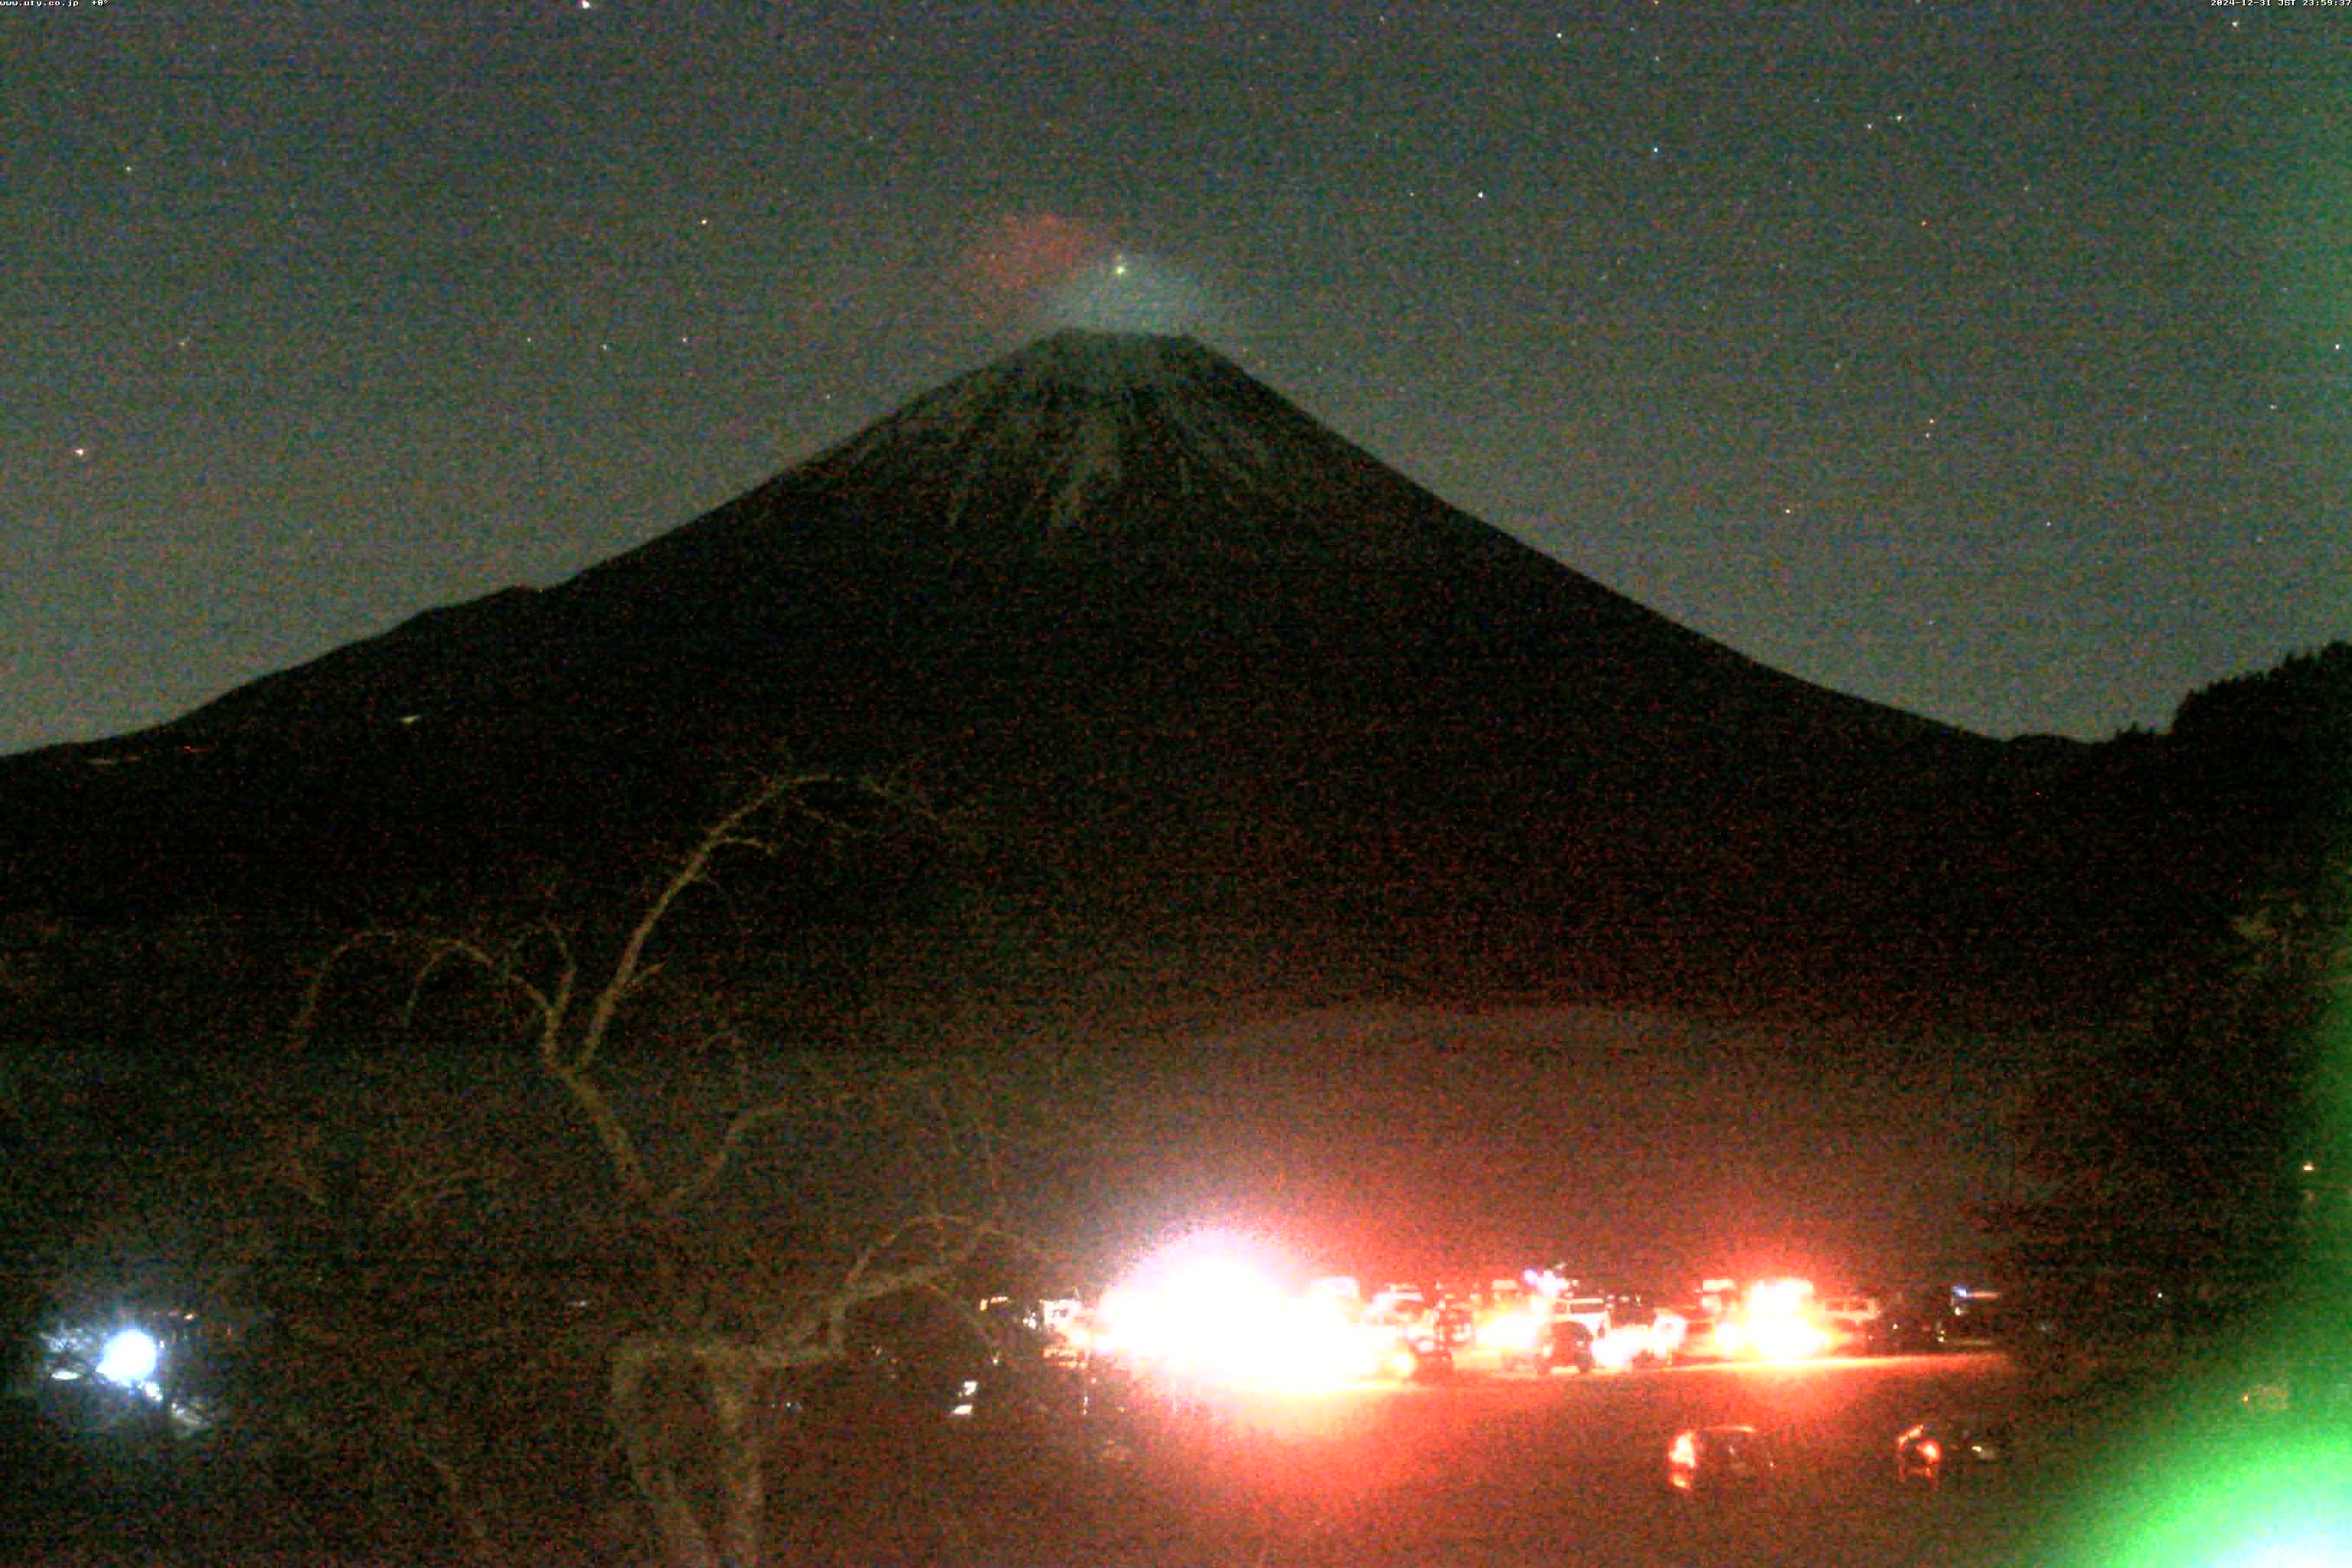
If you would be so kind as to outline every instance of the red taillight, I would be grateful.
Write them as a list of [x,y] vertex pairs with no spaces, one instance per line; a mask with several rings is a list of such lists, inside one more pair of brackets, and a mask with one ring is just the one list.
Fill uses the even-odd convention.
[[1942,1457],[1942,1449],[1939,1441],[1931,1438],[1921,1440],[1915,1450],[1923,1464],[1932,1467],[1939,1464]]

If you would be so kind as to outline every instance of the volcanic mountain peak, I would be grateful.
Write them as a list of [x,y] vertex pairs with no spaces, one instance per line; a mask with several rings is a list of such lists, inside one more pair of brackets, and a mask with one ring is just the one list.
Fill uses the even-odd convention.
[[[1272,725],[1301,731],[1367,700],[1366,728],[1394,729],[1402,704],[1449,736],[1506,734],[1535,751],[1569,746],[1558,731],[1589,730],[1580,752],[1648,751],[1663,733],[1853,731],[1873,745],[1921,734],[1927,722],[1803,686],[1675,626],[1456,509],[1381,463],[1213,352],[1186,338],[1066,331],[963,375],[732,501],[546,592],[509,594],[426,617],[230,694],[181,721],[188,730],[472,710],[620,714],[684,705],[746,713],[855,711],[878,737],[887,716],[934,710],[940,690],[995,683],[990,702],[1026,708],[1080,671],[1104,692],[1152,688],[1156,726],[1185,679],[1237,705],[1215,724],[1246,731],[1300,703],[1323,717]],[[1437,773],[1486,765],[1485,752],[1449,760]],[[810,734],[809,748],[839,751],[841,737]]]
[[[2014,792],[1993,743],[1801,683],[1680,627],[1457,510],[1377,461],[1209,350],[1187,340],[1066,332],[972,372],[709,513],[563,583],[441,611],[238,689],[150,735],[0,781],[0,878],[78,897],[204,898],[242,878],[294,904],[322,888],[478,877],[630,852],[705,809],[744,761],[785,752],[845,769],[914,770],[992,846],[990,874],[1054,944],[1123,943],[1181,970],[1279,951],[1284,986],[1549,984],[1563,974],[1671,973],[1709,985],[1710,953],[1781,972],[1856,933],[1910,920],[1927,868],[2001,864],[2008,848],[1970,837]],[[1953,919],[1976,918],[1993,884],[1952,895]]]
[[1055,332],[944,384],[911,402],[904,412],[910,416],[922,410],[946,414],[959,408],[984,407],[993,395],[1032,398],[1059,396],[1115,400],[1153,388],[1175,390],[1237,374],[1225,360],[1190,337],[1072,329]]
[[1140,446],[1163,440],[1202,474],[1252,489],[1263,486],[1274,469],[1267,434],[1251,416],[1263,412],[1264,395],[1234,367],[1191,339],[1069,331],[949,383],[835,451],[834,459],[851,470],[891,459],[895,449],[910,441],[959,453],[974,479],[1013,452],[1054,452],[1061,485],[1045,499],[1049,521],[1066,527],[1084,515],[1086,496],[1115,485]]
[[[1267,562],[1340,553],[1385,559],[1424,554],[1433,543],[1429,516],[1451,510],[1214,353],[1189,338],[1067,331],[1043,340],[924,395],[853,437],[678,533],[682,548],[756,544],[760,552],[1084,559],[1173,553]],[[1435,532],[1459,534],[1450,520]]]

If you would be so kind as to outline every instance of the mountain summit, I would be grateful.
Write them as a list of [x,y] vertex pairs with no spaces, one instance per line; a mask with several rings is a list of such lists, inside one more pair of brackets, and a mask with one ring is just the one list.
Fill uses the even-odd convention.
[[[924,541],[856,536],[839,542],[865,548],[939,548],[1034,555],[1121,548],[1284,549],[1284,538],[1246,539],[1209,526],[1216,520],[1311,517],[1317,497],[1300,492],[1297,478],[1332,466],[1334,439],[1288,404],[1191,340],[1066,331],[940,388],[813,464],[804,479],[837,493],[854,514],[857,500],[886,495],[936,497],[920,510],[933,527]],[[1377,479],[1379,469],[1365,459],[1354,467]]]
[[[157,731],[49,758],[76,773],[73,811],[142,813],[140,865],[84,866],[84,887],[232,874],[283,884],[309,854],[365,879],[376,863],[422,877],[517,849],[543,859],[709,797],[696,782],[781,743],[800,758],[918,773],[999,852],[1012,898],[1059,930],[1251,964],[1276,950],[1330,986],[1400,971],[1469,988],[1761,963],[1793,974],[1830,931],[1885,922],[1874,942],[1911,962],[1942,939],[1917,923],[1915,867],[1965,858],[1951,816],[2003,752],[1995,743],[1801,682],[1683,629],[1439,500],[1191,340],[1067,331],[964,375],[710,513],[546,591],[515,590],[431,615],[234,692]],[[93,781],[138,773],[137,791],[110,797]]]
[[1421,490],[1192,339],[1075,331],[1063,331],[920,396],[857,436],[646,548],[664,567],[699,550],[807,554],[887,553],[908,558],[1115,562],[1171,557],[1283,567],[1334,558],[1398,568],[1449,568],[1508,542]]

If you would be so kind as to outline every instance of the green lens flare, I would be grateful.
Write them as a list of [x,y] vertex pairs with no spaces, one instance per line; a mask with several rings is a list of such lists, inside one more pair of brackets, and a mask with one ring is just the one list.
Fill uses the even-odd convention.
[[2256,1435],[2212,1450],[2188,1444],[2169,1454],[2160,1468],[2160,1489],[2153,1499],[2135,1500],[2127,1488],[2117,1488],[2118,1505],[2065,1560],[2116,1568],[2352,1568],[2352,1441],[2339,1436]]

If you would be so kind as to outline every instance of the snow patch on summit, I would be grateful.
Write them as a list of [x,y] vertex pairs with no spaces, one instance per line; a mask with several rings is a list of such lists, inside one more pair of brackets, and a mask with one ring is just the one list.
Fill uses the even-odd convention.
[[951,531],[970,522],[1003,524],[1009,481],[1028,492],[1014,509],[1052,533],[1078,530],[1097,518],[1098,504],[1125,482],[1145,473],[1183,492],[1242,495],[1284,489],[1283,430],[1264,428],[1265,412],[1236,393],[1249,384],[1216,356],[1188,339],[1073,331],[1056,334],[1018,355],[961,377],[838,448],[832,458],[843,470],[886,481],[881,467],[901,463],[910,447],[944,461],[950,477],[944,521]]

